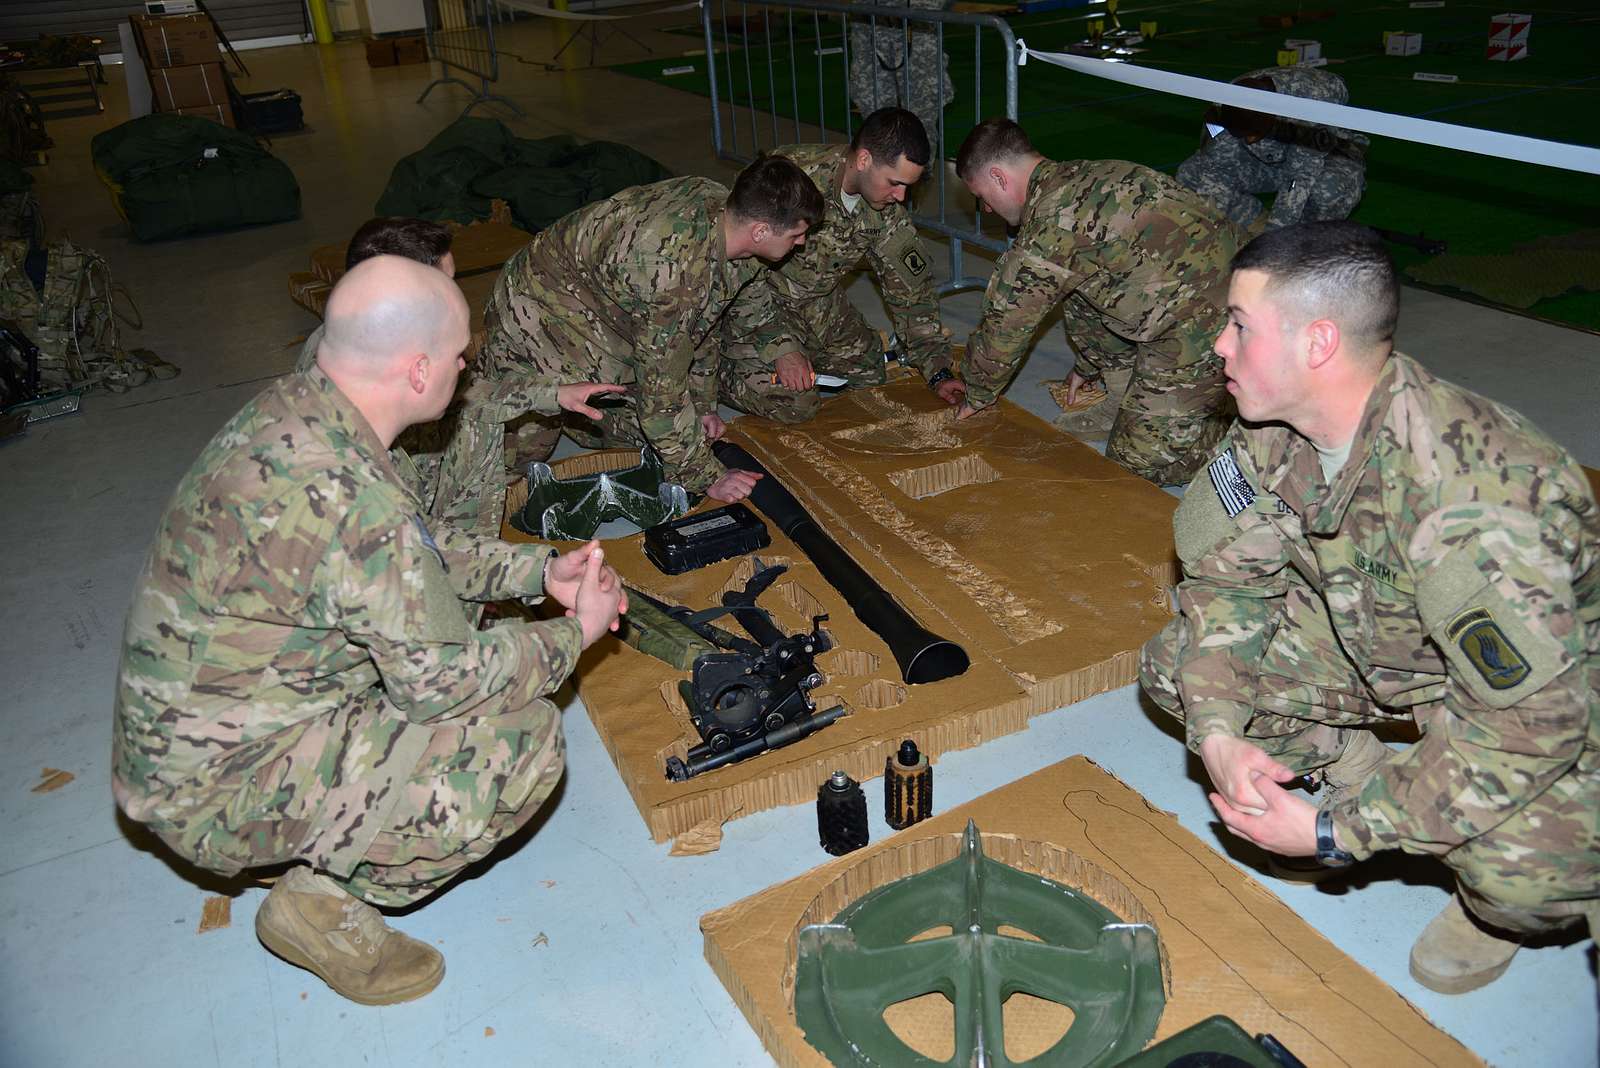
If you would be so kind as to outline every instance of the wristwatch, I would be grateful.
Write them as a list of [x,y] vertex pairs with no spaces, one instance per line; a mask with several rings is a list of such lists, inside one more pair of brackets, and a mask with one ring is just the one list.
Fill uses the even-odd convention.
[[943,368],[933,374],[928,380],[928,389],[936,391],[940,384],[955,377],[952,371],[947,368]]
[[1318,810],[1315,823],[1316,837],[1316,859],[1322,866],[1330,868],[1342,868],[1351,865],[1355,859],[1352,854],[1338,847],[1335,837],[1331,810],[1324,808]]

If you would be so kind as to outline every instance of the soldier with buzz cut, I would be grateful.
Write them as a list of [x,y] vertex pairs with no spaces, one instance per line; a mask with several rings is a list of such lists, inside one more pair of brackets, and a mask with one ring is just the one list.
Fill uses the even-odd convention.
[[[1228,829],[1275,855],[1333,871],[1387,849],[1437,857],[1455,874],[1456,893],[1414,943],[1409,964],[1415,980],[1435,991],[1461,994],[1502,974],[1523,940],[1588,919],[1592,935],[1600,926],[1600,511],[1583,471],[1570,455],[1515,412],[1438,378],[1392,347],[1399,297],[1396,273],[1376,233],[1348,222],[1290,226],[1256,238],[1233,260],[1228,325],[1216,342],[1241,419],[1186,493],[1173,524],[1185,577],[1178,589],[1178,616],[1142,649],[1140,681],[1155,703],[1179,718],[1213,785],[1212,804]],[[1396,722],[1414,723],[1421,740],[1392,752],[1372,730]],[[1323,781],[1314,804],[1283,787],[1303,774]]]
[[1223,325],[1228,263],[1243,241],[1243,234],[1203,198],[1150,168],[1122,161],[1050,161],[1037,152],[1020,125],[998,117],[979,124],[959,148],[956,172],[975,199],[1017,229],[1016,239],[997,264],[986,293],[981,323],[970,339],[963,375],[968,390],[961,418],[993,404],[1018,369],[1040,323],[1058,305],[1076,361],[1068,381],[1068,405],[1085,405],[1060,424],[1088,440],[1106,439],[1106,455],[1140,476],[1165,485],[1188,481],[1221,437],[1232,415],[1212,341]]
[[[885,107],[868,116],[847,145],[797,145],[775,149],[773,154],[794,161],[826,200],[827,216],[807,233],[805,245],[764,275],[762,283],[776,298],[742,307],[737,333],[760,336],[792,331],[799,345],[773,359],[753,344],[729,343],[724,354],[722,398],[729,406],[789,423],[813,417],[819,400],[815,385],[817,372],[839,375],[855,386],[876,386],[886,381],[881,339],[846,296],[845,285],[852,272],[867,264],[877,277],[905,358],[947,403],[958,403],[965,388],[952,374],[949,336],[941,325],[930,259],[904,204],[909,190],[921,179],[930,160],[930,143],[920,119],[907,110]],[[784,317],[770,323],[753,318],[764,310]]]
[[[1175,175],[1181,184],[1212,199],[1235,224],[1249,229],[1261,224],[1269,230],[1294,223],[1345,219],[1355,210],[1365,189],[1365,159],[1369,141],[1365,135],[1338,127],[1313,124],[1231,106],[1213,108],[1206,116],[1206,140],[1200,149],[1181,164]],[[1348,102],[1348,89],[1340,76],[1318,68],[1297,65],[1252,71],[1235,80],[1236,85],[1340,105]],[[1274,193],[1273,204],[1263,223],[1260,194]]]
[[[717,409],[721,337],[738,314],[768,325],[747,340],[767,356],[767,377],[778,354],[796,347],[777,314],[759,305],[772,297],[759,280],[766,267],[805,242],[808,229],[823,217],[822,199],[804,173],[790,161],[766,155],[741,172],[731,191],[703,177],[680,178],[631,188],[569,214],[539,234],[504,266],[485,314],[487,337],[478,359],[482,398],[463,417],[508,422],[530,412],[553,412],[556,384],[586,381],[623,384],[627,402],[600,413],[599,425],[545,422],[531,442],[519,444],[518,463],[547,458],[563,430],[586,447],[648,445],[662,456],[668,479],[727,502],[746,497],[758,475],[725,469],[708,446],[725,430]],[[473,465],[452,461],[453,442],[444,462],[447,470],[467,470]]]
[[[426,518],[413,465],[392,443],[406,427],[438,418],[453,394],[469,338],[467,301],[444,272],[400,257],[379,256],[353,267],[333,289],[315,366],[280,380],[245,406],[212,440],[177,487],[138,580],[126,626],[115,706],[113,792],[119,807],[187,861],[223,875],[288,866],[256,913],[257,936],[274,954],[319,976],[341,995],[364,1004],[390,1004],[421,996],[439,984],[445,970],[440,952],[389,927],[375,906],[406,907],[425,900],[525,824],[552,794],[565,766],[559,711],[546,699],[571,673],[581,651],[615,626],[627,601],[595,542],[569,554],[474,536]],[[548,595],[569,609],[567,618],[474,629],[467,603]]]

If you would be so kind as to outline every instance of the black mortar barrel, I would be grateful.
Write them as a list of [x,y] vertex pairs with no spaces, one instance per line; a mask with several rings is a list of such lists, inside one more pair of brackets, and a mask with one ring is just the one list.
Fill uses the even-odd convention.
[[725,441],[713,443],[714,454],[729,468],[762,474],[750,495],[751,502],[792,541],[802,549],[826,580],[843,596],[859,620],[887,643],[908,684],[931,683],[963,674],[971,664],[962,646],[929,632],[841,548],[818,524],[792,494],[742,447]]

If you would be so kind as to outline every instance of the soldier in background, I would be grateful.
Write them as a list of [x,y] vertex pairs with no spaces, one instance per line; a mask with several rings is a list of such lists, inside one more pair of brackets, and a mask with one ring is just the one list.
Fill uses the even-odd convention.
[[[917,114],[932,141],[940,138],[942,110],[956,98],[949,72],[949,55],[940,50],[936,24],[879,16],[875,19],[864,17],[851,20],[849,35],[849,82],[852,105],[864,118],[885,107],[898,106]],[[906,0],[881,6],[905,6],[908,18],[914,9],[943,11],[943,0]]]
[[[222,875],[292,863],[256,913],[257,936],[279,957],[315,973],[343,996],[365,1004],[389,1004],[422,996],[439,983],[445,969],[438,950],[390,928],[374,906],[405,907],[424,900],[526,823],[552,793],[565,765],[559,711],[545,698],[568,678],[582,650],[615,626],[626,599],[594,542],[571,554],[477,537],[424,519],[409,459],[391,444],[405,427],[440,417],[453,394],[469,335],[467,301],[442,272],[398,257],[381,256],[357,265],[333,288],[316,366],[279,380],[244,407],[207,446],[174,493],[136,587],[126,628],[115,708],[113,790],[118,805],[186,860]],[[464,603],[543,594],[568,607],[568,618],[474,630]]]
[[[724,354],[722,400],[732,407],[787,422],[797,422],[814,416],[819,398],[815,385],[817,371],[846,377],[853,386],[875,386],[886,381],[881,340],[844,293],[848,276],[866,262],[876,275],[905,358],[947,403],[958,403],[965,388],[952,373],[949,336],[941,325],[929,256],[904,205],[908,190],[921,179],[930,160],[930,146],[921,121],[907,109],[887,108],[874,112],[859,127],[849,145],[794,145],[773,152],[800,165],[827,203],[826,217],[808,232],[805,245],[765,274],[761,283],[774,291],[775,301],[752,302],[739,310],[740,333],[754,336],[788,330],[798,335],[799,347],[768,363],[753,344],[729,343]],[[783,324],[751,322],[755,309],[770,309],[784,316]]]
[[[792,161],[763,156],[740,173],[731,192],[708,178],[681,178],[632,188],[573,212],[539,234],[506,264],[486,311],[487,340],[478,358],[485,396],[466,413],[475,420],[508,422],[528,412],[550,412],[557,382],[616,382],[628,387],[627,402],[603,412],[596,431],[569,423],[545,422],[532,440],[519,442],[518,464],[548,457],[563,430],[584,446],[649,445],[662,456],[668,479],[721,500],[735,501],[747,496],[758,475],[725,469],[708,447],[725,430],[717,408],[720,340],[738,301],[771,301],[771,291],[758,276],[800,244],[825,210],[815,186]],[[748,312],[754,322],[772,324],[771,331],[748,339],[765,357],[766,376],[778,354],[797,347],[774,310],[758,306]],[[446,467],[466,471],[472,464],[454,462],[455,441],[446,455]],[[455,487],[457,495],[478,493],[481,483]]]
[[[1348,222],[1285,227],[1255,239],[1234,259],[1227,328],[1217,342],[1240,415],[1222,449],[1190,486],[1173,522],[1186,577],[1178,590],[1179,615],[1141,651],[1141,683],[1152,700],[1185,723],[1188,744],[1204,762],[1217,812],[1229,830],[1275,854],[1338,868],[1389,848],[1438,857],[1454,872],[1458,891],[1411,949],[1411,974],[1430,990],[1461,994],[1501,975],[1523,939],[1588,918],[1592,934],[1600,923],[1600,510],[1575,459],[1514,412],[1438,378],[1391,348],[1400,295],[1394,269],[1376,233]],[[1421,740],[1393,753],[1370,730],[1397,720],[1415,721]],[[1285,790],[1282,784],[1307,773],[1325,780],[1317,805]]]
[[1068,340],[1077,355],[1068,383],[1070,403],[1088,385],[1104,398],[1061,425],[1087,438],[1107,437],[1106,455],[1135,473],[1161,484],[1182,483],[1194,474],[1225,430],[1232,414],[1212,340],[1223,326],[1228,264],[1244,236],[1209,203],[1166,176],[1139,165],[1117,161],[1052,161],[1040,156],[1018,124],[1000,117],[979,124],[960,147],[956,174],[983,206],[1018,229],[1015,241],[999,261],[987,289],[981,323],[971,337],[963,373],[967,391],[961,419],[993,404],[1015,373],[1041,321],[1059,304]]
[[[456,404],[440,419],[408,428],[399,440],[419,473],[419,495],[427,517],[451,523],[459,529],[494,536],[500,529],[500,515],[493,509],[503,498],[504,475],[497,450],[492,463],[485,460],[501,446],[505,432],[501,422],[478,422],[463,417],[464,405]],[[453,280],[456,266],[451,250],[453,233],[446,225],[418,218],[395,216],[371,218],[355,231],[347,247],[345,270],[381,254],[398,256],[434,267]],[[617,384],[577,382],[561,384],[551,398],[553,415],[558,409],[598,420],[603,413],[587,403],[597,396],[625,390]],[[306,339],[294,369],[298,374],[313,367],[327,327],[320,325]],[[483,484],[492,479],[502,487],[499,493],[487,491],[479,495],[455,496],[454,486]],[[467,467],[446,474],[440,471],[452,436],[464,437],[451,460]],[[439,494],[441,484],[448,492]]]
[[[1369,142],[1365,135],[1341,128],[1311,124],[1229,106],[1218,106],[1206,115],[1207,140],[1199,150],[1180,165],[1175,175],[1183,185],[1214,200],[1231,220],[1245,229],[1257,226],[1263,208],[1258,194],[1276,194],[1263,228],[1269,230],[1295,223],[1348,218],[1358,204],[1365,189],[1365,158]],[[1235,80],[1236,85],[1343,105],[1349,100],[1346,84],[1339,76],[1318,68],[1295,65],[1253,71]]]

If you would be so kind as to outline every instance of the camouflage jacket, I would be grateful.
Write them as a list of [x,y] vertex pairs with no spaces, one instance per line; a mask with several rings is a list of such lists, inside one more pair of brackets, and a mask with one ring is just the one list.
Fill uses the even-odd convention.
[[[707,445],[698,419],[716,411],[718,344],[710,343],[738,302],[751,302],[740,313],[763,326],[754,340],[762,352],[776,355],[797,345],[783,329],[769,288],[759,282],[767,267],[757,258],[728,261],[722,226],[727,189],[707,179],[690,177],[630,188],[566,216],[540,234],[506,264],[491,302],[520,298],[534,302],[554,318],[581,310],[591,329],[615,339],[617,347],[606,355],[619,363],[619,380],[635,386],[634,402],[643,435],[663,457],[669,479],[700,492],[726,472]],[[493,398],[507,418],[535,408],[520,400],[529,388],[547,385],[497,367],[486,371],[503,379]]]
[[[319,369],[283,378],[246,405],[210,442],[173,494],[135,589],[125,632],[115,708],[113,780],[117,802],[134,820],[201,824],[225,811],[231,790],[217,784],[247,762],[269,759],[278,740],[370,691],[380,691],[408,720],[391,742],[385,766],[413,768],[433,733],[423,725],[470,713],[481,700],[505,694],[525,704],[552,692],[571,672],[582,646],[575,619],[473,630],[461,602],[539,593],[550,549],[477,537],[421,520],[404,452],[388,453],[360,413]],[[401,793],[362,779],[363,767],[319,768],[298,768],[282,790],[327,793],[326,811],[369,811],[372,817],[318,864],[340,872],[358,860],[383,821],[373,809]]]
[[[1208,199],[1179,185],[1174,179],[1137,164],[1118,161],[1042,161],[1031,174],[1017,238],[998,263],[987,288],[981,322],[970,341],[964,377],[969,388],[966,402],[976,408],[991,405],[1013,376],[1042,319],[1062,300],[1076,301],[1085,315],[1100,320],[1105,329],[1131,342],[1153,341],[1181,328],[1216,336],[1224,321],[1230,260],[1245,237]],[[1077,363],[1084,377],[1096,378],[1101,370],[1080,350]]]
[[822,333],[817,316],[825,313],[818,300],[843,285],[848,275],[867,260],[880,281],[883,297],[907,361],[927,378],[950,366],[950,341],[941,324],[930,259],[904,204],[891,204],[880,212],[861,200],[853,213],[846,209],[840,190],[840,174],[846,165],[847,145],[791,145],[773,150],[797,163],[823,194],[828,208],[822,222],[807,234],[806,244],[766,275],[780,306],[815,333]]
[[1600,513],[1580,465],[1517,413],[1434,377],[1415,362],[1396,353],[1370,395],[1347,463],[1327,486],[1313,445],[1285,426],[1234,424],[1223,450],[1191,484],[1174,522],[1186,576],[1178,597],[1193,638],[1176,668],[1191,748],[1213,732],[1241,737],[1252,713],[1257,667],[1293,600],[1321,602],[1331,620],[1338,648],[1382,711],[1416,718],[1424,736],[1332,811],[1340,839],[1360,857],[1388,847],[1439,854],[1494,827],[1570,773],[1587,776],[1588,790],[1600,789]]
[[[1275,165],[1286,164],[1292,169],[1314,174],[1320,171],[1326,158],[1326,147],[1320,150],[1315,146],[1320,142],[1329,147],[1341,143],[1359,155],[1371,142],[1365,134],[1338,127],[1321,126],[1290,119],[1279,119],[1281,126],[1322,134],[1321,138],[1306,137],[1290,140],[1269,137],[1245,146],[1261,162]],[[1234,80],[1264,79],[1272,83],[1274,91],[1283,95],[1337,104],[1348,104],[1348,89],[1343,79],[1336,74],[1319,68],[1295,65],[1260,69],[1248,72]]]

